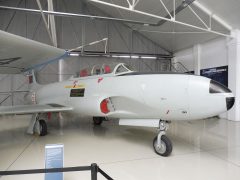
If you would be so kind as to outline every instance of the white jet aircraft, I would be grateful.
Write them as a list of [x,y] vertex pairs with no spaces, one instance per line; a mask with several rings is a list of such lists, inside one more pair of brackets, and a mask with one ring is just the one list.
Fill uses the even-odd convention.
[[[155,127],[160,131],[153,141],[153,147],[156,153],[163,156],[167,156],[171,154],[172,150],[172,144],[165,134],[170,121],[193,120],[206,118],[218,115],[230,109],[234,104],[234,96],[228,88],[210,79],[204,77],[186,74],[166,73],[145,73],[133,71],[130,67],[122,63],[121,64],[96,66],[91,70],[85,69],[81,71],[79,77],[73,77],[66,81],[43,85],[38,85],[33,75],[30,91],[26,98],[33,103],[31,105],[11,106],[4,106],[0,107],[0,115],[17,114],[33,114],[27,133],[37,133],[41,136],[47,135],[47,125],[45,115],[52,112],[62,112],[74,114],[78,116],[88,116],[93,117],[94,124],[100,125],[105,118],[118,118],[121,125]],[[67,56],[68,52],[64,50],[53,47],[1,31],[0,32],[0,73],[19,73],[26,72],[38,67]]]

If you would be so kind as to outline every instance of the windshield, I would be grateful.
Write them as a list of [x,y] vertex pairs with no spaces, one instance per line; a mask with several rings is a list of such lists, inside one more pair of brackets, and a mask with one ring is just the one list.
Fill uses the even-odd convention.
[[116,69],[115,72],[115,74],[122,74],[126,73],[133,72],[132,68],[128,65],[121,63],[122,64],[118,64],[115,69]]
[[133,70],[135,69],[131,66],[127,64],[124,64],[124,65],[128,70],[132,71],[136,71],[137,70]]
[[124,72],[127,72],[129,70],[123,66],[119,66],[116,71],[116,74]]

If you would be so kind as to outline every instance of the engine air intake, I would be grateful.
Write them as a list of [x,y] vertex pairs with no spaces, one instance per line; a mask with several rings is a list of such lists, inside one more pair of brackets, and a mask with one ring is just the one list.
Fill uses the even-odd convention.
[[105,99],[101,102],[100,106],[101,112],[105,114],[109,113],[110,111],[108,107],[109,100],[107,99]]

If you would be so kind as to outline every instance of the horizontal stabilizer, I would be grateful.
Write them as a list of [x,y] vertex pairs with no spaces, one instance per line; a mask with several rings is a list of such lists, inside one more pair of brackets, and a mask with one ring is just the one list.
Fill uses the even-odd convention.
[[4,115],[19,114],[27,114],[40,113],[53,112],[57,112],[70,111],[74,109],[72,107],[68,107],[56,104],[41,105],[35,104],[37,105],[27,105],[9,106],[0,106],[0,115]]
[[28,71],[32,69],[62,58],[68,55],[68,54],[65,50],[41,43],[28,39],[15,35],[2,31],[0,31],[0,74],[16,74]]

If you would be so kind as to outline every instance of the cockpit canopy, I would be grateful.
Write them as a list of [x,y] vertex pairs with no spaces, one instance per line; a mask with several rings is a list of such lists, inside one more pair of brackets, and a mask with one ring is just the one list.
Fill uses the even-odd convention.
[[132,72],[134,72],[133,67],[132,69],[129,65],[122,63],[111,63],[113,64],[105,65],[107,64],[99,65],[95,65],[91,68],[85,68],[80,71],[78,77],[82,77],[98,75],[108,74],[117,75],[124,74]]

